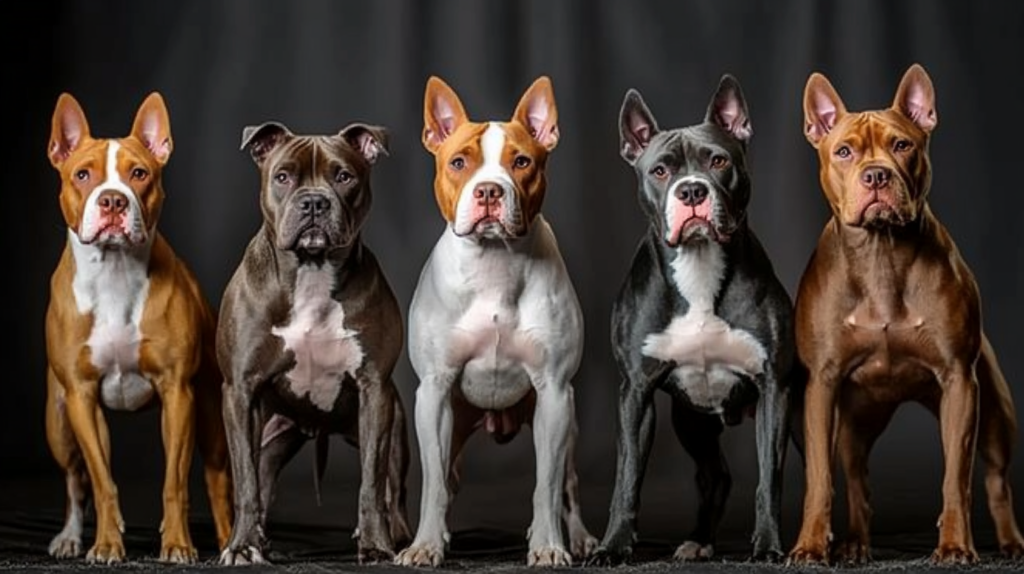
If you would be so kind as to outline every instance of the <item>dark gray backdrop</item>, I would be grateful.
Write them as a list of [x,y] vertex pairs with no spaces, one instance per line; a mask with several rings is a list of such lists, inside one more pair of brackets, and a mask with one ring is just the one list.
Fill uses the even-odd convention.
[[[44,316],[49,276],[65,240],[57,202],[57,177],[45,157],[51,111],[61,90],[79,98],[97,135],[122,136],[146,93],[159,89],[169,105],[175,149],[164,177],[168,195],[161,230],[194,269],[214,305],[259,221],[256,168],[238,146],[243,126],[276,118],[298,131],[333,132],[351,120],[371,121],[391,128],[392,152],[374,170],[375,203],[364,239],[379,256],[405,311],[426,255],[443,227],[431,190],[433,163],[419,141],[425,80],[436,73],[457,89],[472,118],[505,118],[536,75],[553,77],[563,138],[551,159],[546,207],[585,310],[587,347],[576,385],[581,438],[578,455],[585,517],[597,536],[603,531],[613,475],[617,377],[608,342],[609,309],[645,224],[636,203],[632,170],[617,156],[617,112],[626,88],[638,87],[664,127],[699,121],[722,72],[733,72],[741,80],[752,113],[754,194],[750,217],[791,294],[828,212],[817,185],[815,154],[801,134],[801,95],[808,74],[820,69],[831,78],[851,109],[887,106],[906,66],[920,61],[937,87],[939,124],[932,146],[935,170],[932,204],[957,241],[982,286],[986,326],[1019,401],[1024,400],[1024,358],[1016,332],[1022,320],[1024,279],[1020,143],[1023,3],[861,0],[857,2],[706,0],[643,2],[619,0],[489,1],[299,1],[53,2],[5,21],[7,155],[5,249],[7,304],[2,305],[7,366],[0,409],[1,507],[63,512],[63,484],[44,439]],[[931,533],[940,508],[941,452],[936,422],[916,406],[899,413],[871,459],[877,531],[908,529]],[[466,498],[456,502],[453,527],[492,526],[523,532],[528,524],[533,465],[531,438],[527,432],[502,449],[481,440],[471,442],[465,460]],[[162,457],[156,413],[111,417],[115,472],[131,527],[158,510]],[[641,534],[676,539],[693,523],[693,469],[661,415],[641,510]],[[356,455],[339,441],[334,443],[322,507],[315,506],[308,448],[285,473],[286,488],[273,512],[279,520],[352,525]],[[725,435],[736,483],[723,528],[743,539],[750,532],[756,471],[750,422]],[[798,458],[791,453],[786,476],[785,535],[788,544],[798,523],[803,481]],[[416,381],[403,354],[396,381],[410,413]],[[411,520],[418,520],[419,459],[409,475]],[[977,481],[976,525],[989,528],[981,487]],[[1013,466],[1019,497],[1024,497],[1024,451]],[[202,514],[205,496],[196,488],[192,503]]]

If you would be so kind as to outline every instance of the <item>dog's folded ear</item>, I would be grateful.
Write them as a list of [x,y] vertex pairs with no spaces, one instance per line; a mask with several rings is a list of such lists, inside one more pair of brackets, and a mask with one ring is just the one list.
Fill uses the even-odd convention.
[[925,132],[929,133],[937,126],[937,114],[935,102],[935,91],[930,77],[921,65],[915,63],[907,69],[900,83],[891,108],[901,112]]
[[659,131],[656,120],[644,101],[640,93],[635,89],[628,89],[620,109],[619,125],[620,131],[620,154],[630,165],[634,164],[646,148],[651,140]]
[[352,123],[342,129],[338,135],[342,137],[366,159],[372,166],[380,155],[389,155],[388,132],[385,127],[360,123]]
[[724,74],[715,93],[710,102],[706,112],[705,121],[716,124],[738,140],[744,143],[749,141],[753,133],[746,102],[740,85],[737,79],[729,74]]
[[816,72],[811,74],[806,83],[804,92],[805,136],[812,145],[816,147],[831,130],[842,115],[846,114],[846,108],[835,88],[823,74]]
[[83,110],[77,100],[70,93],[62,93],[58,99],[52,117],[51,136],[48,144],[47,153],[50,160],[54,167],[59,167],[80,144],[90,136],[90,129]]
[[247,150],[258,165],[262,164],[271,151],[283,142],[292,138],[293,134],[286,126],[279,122],[269,121],[257,126],[246,126],[243,130],[240,150]]

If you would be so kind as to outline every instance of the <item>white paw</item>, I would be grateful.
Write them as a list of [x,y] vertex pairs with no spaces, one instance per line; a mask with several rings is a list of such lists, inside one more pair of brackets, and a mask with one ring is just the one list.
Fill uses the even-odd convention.
[[527,565],[531,567],[566,566],[571,566],[572,562],[572,556],[563,548],[559,547],[549,546],[530,551],[528,554]]
[[426,567],[436,567],[440,566],[444,559],[444,552],[441,545],[433,544],[418,544],[414,544],[400,552],[394,559],[394,563],[403,566]]
[[75,558],[81,555],[82,550],[81,537],[63,531],[53,538],[49,546],[48,551],[51,556],[61,559],[70,558]]
[[711,544],[703,546],[696,542],[692,541],[686,541],[678,547],[674,554],[673,559],[680,561],[697,561],[711,559],[714,555],[714,550]]
[[227,566],[238,565],[263,564],[268,563],[259,549],[254,546],[247,546],[235,549],[228,547],[221,553],[219,561],[221,565]]

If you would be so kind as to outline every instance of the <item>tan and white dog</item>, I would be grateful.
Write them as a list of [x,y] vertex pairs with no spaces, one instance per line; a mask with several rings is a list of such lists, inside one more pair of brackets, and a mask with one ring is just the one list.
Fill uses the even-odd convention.
[[[583,316],[552,229],[540,212],[546,189],[545,164],[559,137],[556,104],[550,80],[541,76],[523,95],[510,121],[470,122],[457,94],[443,81],[433,76],[426,85],[422,142],[436,160],[435,197],[447,225],[422,270],[409,313],[409,356],[419,380],[414,413],[423,477],[419,526],[413,544],[396,557],[397,564],[435,567],[442,562],[449,537],[445,518],[457,485],[461,449],[475,430],[482,427],[500,444],[512,439],[524,424],[532,425],[536,456],[536,485],[533,498],[533,519],[529,531],[529,565],[567,565],[590,552],[598,542],[587,532],[580,517],[573,454],[576,432],[572,378],[578,369],[583,349]],[[569,534],[569,550],[564,543],[562,519]]]
[[111,442],[103,410],[136,411],[159,404],[166,465],[163,493],[161,560],[180,563],[194,562],[197,554],[189,532],[189,476],[195,443],[200,447],[219,547],[224,547],[230,534],[232,514],[231,476],[221,411],[220,378],[214,354],[215,317],[192,273],[156,229],[164,199],[161,172],[173,149],[167,108],[160,93],[151,93],[138,109],[130,135],[123,138],[92,138],[85,114],[73,95],[60,95],[53,115],[48,157],[61,176],[60,206],[67,229],[67,242],[51,280],[50,300],[46,316],[47,381],[46,430],[50,450],[66,475],[68,502],[65,526],[49,545],[50,554],[63,559],[80,555],[85,506],[91,493],[96,511],[96,541],[87,554],[88,561],[112,563],[126,558],[122,535],[125,526],[111,469]]

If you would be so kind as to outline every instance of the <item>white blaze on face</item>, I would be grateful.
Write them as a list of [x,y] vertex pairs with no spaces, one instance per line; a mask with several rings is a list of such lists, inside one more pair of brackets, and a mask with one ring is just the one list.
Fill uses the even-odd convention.
[[501,221],[510,223],[519,219],[519,210],[515,181],[501,161],[506,145],[506,133],[499,123],[490,122],[480,139],[483,163],[461,189],[456,211],[454,230],[459,236],[471,233],[479,219],[487,213],[479,205],[478,199],[474,197],[474,190],[479,184],[487,182],[499,185],[504,192],[499,202]]
[[357,337],[358,333],[344,327],[345,313],[342,304],[330,297],[335,283],[333,266],[325,265],[321,268],[300,267],[297,276],[291,315],[288,324],[273,327],[271,332],[282,339],[286,350],[293,351],[296,365],[286,375],[293,393],[299,397],[307,397],[313,405],[324,411],[330,411],[339,395],[346,375],[354,377],[365,356]]
[[141,206],[134,192],[123,180],[118,170],[117,156],[121,146],[119,142],[111,140],[108,145],[104,169],[105,180],[93,189],[86,201],[81,224],[77,233],[82,241],[88,243],[96,240],[102,229],[110,223],[109,219],[104,218],[99,203],[100,197],[104,191],[118,191],[128,200],[128,207],[116,223],[125,232],[132,243],[140,243],[146,240],[146,231],[142,216]]

